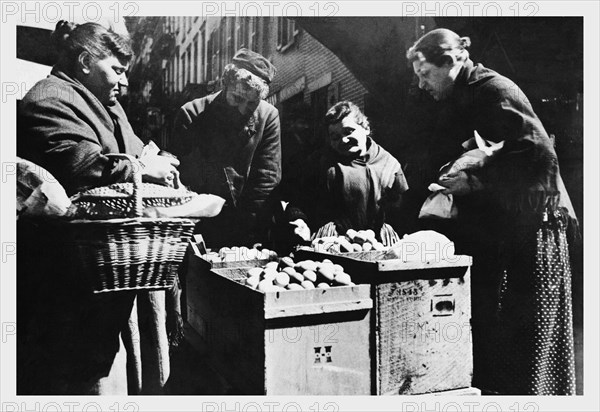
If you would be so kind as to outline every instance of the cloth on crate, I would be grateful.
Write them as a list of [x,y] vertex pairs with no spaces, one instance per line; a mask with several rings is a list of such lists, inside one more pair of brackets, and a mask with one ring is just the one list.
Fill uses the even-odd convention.
[[20,216],[36,216],[57,217],[69,215],[72,204],[61,184],[46,170],[38,165],[21,158],[17,158],[17,177],[16,181],[17,201],[17,218]]

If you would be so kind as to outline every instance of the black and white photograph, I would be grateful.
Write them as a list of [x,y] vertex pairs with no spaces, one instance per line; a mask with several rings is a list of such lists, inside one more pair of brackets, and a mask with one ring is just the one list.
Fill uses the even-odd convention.
[[48,410],[215,411],[516,410],[533,411],[598,410],[598,251],[598,12],[597,2],[168,2],[2,2],[2,345],[2,411]]

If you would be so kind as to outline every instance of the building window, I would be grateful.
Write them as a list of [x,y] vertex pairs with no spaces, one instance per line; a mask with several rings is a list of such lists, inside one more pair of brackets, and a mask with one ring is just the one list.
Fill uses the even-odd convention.
[[313,122],[312,127],[314,132],[314,136],[317,142],[321,142],[326,141],[327,132],[327,128],[322,121],[325,114],[329,108],[328,93],[329,86],[325,86],[319,89],[318,89],[311,93],[311,100],[312,116]]
[[245,25],[246,18],[242,17],[238,17],[240,18],[237,18],[236,33],[236,48],[235,46],[236,51],[243,47],[245,47],[245,29],[246,23]]
[[281,16],[278,20],[278,37],[277,50],[283,52],[288,48],[294,43],[295,37],[298,33],[295,27],[295,21]]
[[207,80],[213,80],[214,60],[213,50],[214,44],[213,46],[214,36],[214,31],[210,36],[208,41],[207,44],[207,63],[206,72]]
[[192,83],[191,76],[192,63],[191,58],[191,43],[187,48],[186,52],[187,58],[187,70],[185,80],[185,84]]
[[199,52],[198,44],[198,40],[199,36],[197,34],[194,38],[193,43],[193,56],[194,54],[193,63],[193,77],[192,82],[194,83],[198,83],[198,65],[199,57],[198,50]]
[[227,23],[226,25],[227,20],[225,17],[221,19],[221,23],[219,27],[219,37],[218,50],[219,54],[218,63],[218,68],[217,75],[220,76],[223,70],[225,64],[224,62],[226,58],[225,53],[226,55],[226,37],[227,33],[226,31]]
[[181,68],[180,60],[179,47],[177,47],[174,59],[175,63],[174,84],[174,91],[177,92],[180,90],[179,86],[180,82]]
[[228,61],[232,58],[236,51],[235,46],[235,41],[236,27],[237,23],[235,18],[230,18],[228,23],[227,32],[227,54],[224,58]]
[[169,90],[171,95],[175,93],[174,87],[174,83],[175,63],[174,65],[175,59],[173,58],[170,63],[169,66]]
[[180,81],[179,90],[183,90],[183,89],[185,85],[186,62],[186,53],[184,52],[181,57],[181,62]]
[[256,52],[259,52],[258,47],[258,19],[257,17],[253,17],[249,19],[249,39],[248,43],[250,47],[250,49]]
[[164,73],[163,88],[163,92],[167,95],[169,94],[169,90],[170,72],[170,62],[168,62],[165,69]]
[[200,37],[200,51],[201,55],[200,62],[201,71],[200,82],[204,82],[206,79],[206,72],[205,70],[207,65],[206,48],[206,41],[205,30],[204,26],[201,30]]

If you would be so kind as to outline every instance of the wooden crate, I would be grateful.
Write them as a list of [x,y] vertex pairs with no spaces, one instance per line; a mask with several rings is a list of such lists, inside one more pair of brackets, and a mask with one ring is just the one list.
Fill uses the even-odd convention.
[[211,268],[200,258],[195,256],[190,259],[187,276],[187,293],[188,321],[201,338],[213,365],[231,386],[234,394],[299,395],[331,395],[370,394],[372,390],[370,344],[370,312],[372,305],[369,285],[361,285],[323,289],[261,293],[235,281],[246,277],[244,268]]
[[458,256],[445,260],[404,262],[398,259],[384,259],[385,252],[361,252],[336,255],[315,252],[310,250],[300,250],[295,253],[297,259],[330,260],[343,266],[352,277],[354,282],[371,284],[374,306],[372,323],[374,327],[376,352],[373,367],[376,394],[419,394],[445,391],[470,387],[472,375],[472,347],[470,321],[471,314],[470,293],[470,267],[473,260],[468,256]]

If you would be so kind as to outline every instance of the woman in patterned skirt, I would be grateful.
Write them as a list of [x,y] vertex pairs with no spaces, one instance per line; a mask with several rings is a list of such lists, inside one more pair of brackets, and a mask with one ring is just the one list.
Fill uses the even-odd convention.
[[562,395],[575,393],[574,356],[570,265],[566,232],[577,222],[560,174],[557,157],[548,135],[524,94],[511,80],[470,60],[468,50],[471,40],[446,29],[436,29],[421,37],[407,53],[421,88],[442,106],[434,137],[445,150],[441,155],[447,161],[457,158],[462,150],[461,144],[473,137],[476,132],[488,141],[504,144],[492,161],[476,170],[463,171],[442,177],[437,183],[447,188],[444,193],[453,194],[459,210],[459,217],[443,229],[455,243],[457,252],[474,256],[472,290],[474,369],[473,385],[494,393],[528,395]]

